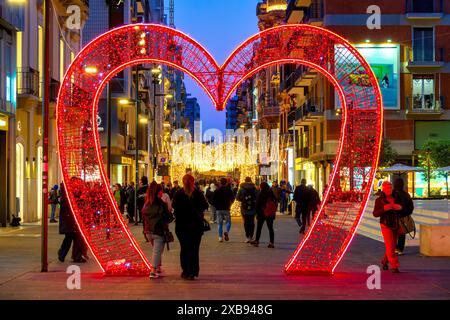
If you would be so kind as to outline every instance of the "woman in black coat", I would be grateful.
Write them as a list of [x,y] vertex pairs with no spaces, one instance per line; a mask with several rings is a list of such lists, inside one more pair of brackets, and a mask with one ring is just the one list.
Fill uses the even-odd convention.
[[60,188],[61,192],[60,205],[59,230],[59,233],[65,235],[65,237],[58,252],[58,257],[59,261],[64,262],[66,256],[73,242],[72,256],[73,262],[82,263],[86,262],[86,259],[83,258],[83,249],[84,243],[81,235],[78,230],[74,217],[69,205],[65,188],[63,183],[61,183]]
[[192,280],[199,276],[199,252],[201,240],[203,233],[203,225],[204,211],[208,209],[208,204],[202,192],[195,187],[195,181],[192,175],[186,174],[183,178],[183,189],[179,190],[174,196],[172,204],[176,220],[175,223],[175,232],[180,243],[180,260],[182,271],[181,277],[185,279]]
[[258,247],[262,229],[265,221],[269,231],[270,242],[267,248],[274,248],[274,232],[273,225],[276,215],[270,216],[266,216],[264,212],[267,204],[269,200],[274,202],[276,205],[277,201],[277,198],[272,190],[266,182],[262,182],[260,186],[260,191],[257,197],[256,202],[256,211],[257,227],[256,236],[254,241],[252,241],[252,245]]
[[399,263],[398,258],[395,252],[397,241],[399,234],[399,217],[403,216],[405,206],[399,194],[394,191],[392,185],[389,181],[384,181],[382,185],[382,191],[379,197],[376,199],[373,214],[374,217],[379,217],[381,229],[383,235],[385,246],[385,253],[381,263],[384,270],[388,270],[390,263],[392,272],[395,273],[399,273]]

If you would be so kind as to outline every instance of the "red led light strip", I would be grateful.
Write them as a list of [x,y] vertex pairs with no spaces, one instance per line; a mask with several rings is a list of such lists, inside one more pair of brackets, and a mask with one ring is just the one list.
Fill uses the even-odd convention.
[[[93,40],[78,54],[66,73],[58,95],[57,116],[59,158],[70,205],[79,229],[103,272],[114,275],[139,275],[148,274],[150,265],[121,215],[116,204],[105,173],[96,119],[99,100],[106,83],[121,70],[139,64],[157,63],[167,65],[187,73],[205,90],[218,110],[223,110],[229,98],[241,83],[264,68],[285,63],[300,64],[316,69],[332,83],[339,95],[343,111],[340,139],[336,158],[324,198],[311,226],[285,267],[286,273],[315,272],[333,273],[350,245],[367,204],[370,187],[360,190],[362,182],[372,185],[377,166],[381,143],[383,115],[381,94],[378,81],[366,61],[346,40],[329,30],[309,25],[285,25],[268,29],[251,37],[233,51],[221,68],[206,49],[184,33],[161,25],[137,24],[128,25],[109,31]],[[368,80],[365,85],[353,80],[355,77]],[[91,67],[91,73],[86,72],[86,67]]]

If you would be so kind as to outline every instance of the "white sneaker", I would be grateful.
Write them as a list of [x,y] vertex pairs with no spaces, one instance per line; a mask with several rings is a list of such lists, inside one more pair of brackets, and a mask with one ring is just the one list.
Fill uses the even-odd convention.
[[246,243],[250,243],[252,241],[251,238],[247,238],[244,242]]
[[219,242],[223,242],[223,238],[221,237],[219,237]]
[[158,278],[160,276],[155,272],[151,272],[149,276],[149,278],[154,279]]

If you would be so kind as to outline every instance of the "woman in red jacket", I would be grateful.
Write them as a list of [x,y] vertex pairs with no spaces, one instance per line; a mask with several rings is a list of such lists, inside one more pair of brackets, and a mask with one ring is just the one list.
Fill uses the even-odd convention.
[[404,205],[402,203],[401,199],[393,189],[392,184],[388,181],[384,181],[382,185],[382,191],[380,195],[376,200],[373,215],[375,217],[380,217],[380,224],[385,244],[386,251],[381,263],[382,263],[384,270],[388,270],[390,264],[392,273],[399,273],[399,265],[398,258],[395,252],[399,230],[399,216],[401,216]]

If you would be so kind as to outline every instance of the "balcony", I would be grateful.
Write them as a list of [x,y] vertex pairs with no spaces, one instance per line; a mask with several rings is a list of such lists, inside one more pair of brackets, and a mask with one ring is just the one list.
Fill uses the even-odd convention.
[[408,70],[413,73],[435,73],[440,69],[444,67],[445,63],[444,61],[445,57],[445,52],[444,48],[436,48],[435,53],[431,47],[431,49],[418,47],[414,48],[412,58],[411,55],[411,49],[408,54],[410,58],[407,65]]
[[32,96],[38,98],[39,98],[39,72],[31,68],[21,68],[17,70],[17,93],[20,97],[20,95]]
[[[136,140],[134,137],[130,136],[128,136],[127,152],[125,153],[128,155],[135,155],[135,151]],[[144,139],[139,139],[138,154],[140,156],[147,156],[148,154],[148,149],[147,151],[148,145],[145,143],[147,142],[142,140]]]
[[305,68],[306,67],[300,66],[299,66],[282,82],[282,86],[281,88],[282,90],[286,90],[289,94],[294,94],[305,95],[305,92],[304,87],[296,85],[297,80],[301,78],[304,72]]
[[[303,20],[305,12],[306,7],[310,5],[311,1],[306,1],[290,0],[288,4],[286,11],[286,17],[285,19],[286,23],[291,24],[299,23]],[[304,5],[302,6],[297,3],[299,3],[308,2],[310,3],[308,5]]]
[[406,15],[407,19],[412,20],[431,20],[442,19],[444,15],[443,11],[444,7],[443,0],[406,0]]
[[313,0],[311,6],[306,10],[306,14],[303,23],[318,26],[322,26],[323,24],[324,10],[324,5],[323,0]]
[[444,102],[444,96],[438,97],[432,94],[428,94],[424,95],[416,94],[418,95],[410,96],[406,97],[406,112],[408,116],[413,117],[419,116],[420,117],[429,117],[438,116],[442,115],[445,107]]
[[303,105],[306,110],[307,114],[307,117],[314,118],[318,118],[323,116],[324,110],[324,101],[323,97],[311,97],[309,98],[308,98],[304,105]]

